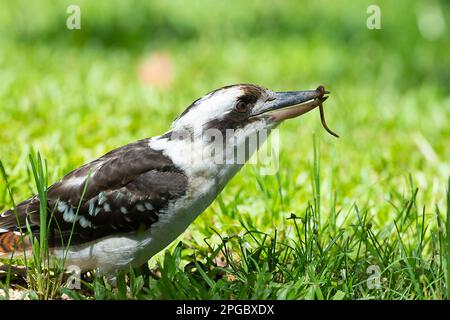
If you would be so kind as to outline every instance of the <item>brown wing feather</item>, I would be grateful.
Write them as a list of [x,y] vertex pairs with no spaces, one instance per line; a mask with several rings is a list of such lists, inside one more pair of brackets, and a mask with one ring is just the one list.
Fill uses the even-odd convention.
[[[51,215],[49,243],[55,246],[66,244],[70,237],[72,244],[83,243],[114,234],[134,232],[150,226],[158,220],[158,216],[167,206],[171,200],[185,193],[187,184],[187,177],[175,167],[172,161],[161,153],[150,148],[147,138],[112,151],[102,157],[71,172],[58,182],[51,186],[48,191],[48,199],[49,217]],[[26,219],[35,235],[39,235],[39,199],[35,196],[21,203],[16,207],[17,217],[11,209],[0,216],[0,229],[7,231],[25,231]],[[11,241],[10,235],[5,236],[5,250],[12,248],[6,240]]]

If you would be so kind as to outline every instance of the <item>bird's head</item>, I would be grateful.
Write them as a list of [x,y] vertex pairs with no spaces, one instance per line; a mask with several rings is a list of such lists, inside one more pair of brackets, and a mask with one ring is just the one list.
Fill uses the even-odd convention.
[[313,90],[281,92],[275,92],[262,87],[250,84],[239,84],[224,87],[213,91],[193,102],[172,124],[173,130],[187,130],[198,135],[210,130],[218,130],[222,132],[233,130],[238,134],[245,136],[250,135],[259,130],[271,129],[286,119],[299,116],[313,109],[327,99],[326,92],[323,87]]
[[159,138],[163,141],[160,147],[177,154],[180,161],[191,164],[200,164],[199,168],[203,168],[211,164],[236,164],[241,165],[247,161],[251,156],[263,143],[273,129],[284,120],[302,115],[320,105],[326,100],[326,91],[322,86],[315,90],[280,92],[275,92],[259,86],[248,84],[239,84],[224,87],[211,92],[194,102],[172,123],[172,130]]

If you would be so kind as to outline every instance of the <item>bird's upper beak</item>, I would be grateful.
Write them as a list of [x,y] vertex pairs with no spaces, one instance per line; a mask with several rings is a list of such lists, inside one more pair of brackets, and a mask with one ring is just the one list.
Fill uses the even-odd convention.
[[251,117],[260,116],[269,117],[269,119],[276,122],[280,122],[286,119],[293,118],[308,112],[316,107],[327,99],[328,97],[323,95],[329,93],[321,86],[315,90],[280,92],[276,92],[273,98],[269,99],[264,103],[254,108],[252,111]]

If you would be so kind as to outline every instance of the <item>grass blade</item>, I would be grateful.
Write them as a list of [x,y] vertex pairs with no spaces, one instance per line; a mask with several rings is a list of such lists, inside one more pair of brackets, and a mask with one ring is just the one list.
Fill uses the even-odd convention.
[[447,299],[450,299],[450,178],[449,176],[447,191],[447,204],[446,225],[446,253],[447,281]]

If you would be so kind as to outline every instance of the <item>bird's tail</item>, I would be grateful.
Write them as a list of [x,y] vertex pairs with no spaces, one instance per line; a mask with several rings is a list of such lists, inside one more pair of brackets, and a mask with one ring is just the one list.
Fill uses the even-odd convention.
[[25,274],[26,268],[22,266],[18,265],[10,264],[9,260],[13,257],[23,256],[23,251],[21,252],[24,248],[23,244],[25,240],[22,236],[18,235],[11,231],[7,231],[3,232],[0,229],[0,279],[8,276],[14,274]]
[[28,212],[34,212],[39,205],[39,203],[35,197],[24,201],[16,206],[15,210],[11,209],[0,214],[0,259],[10,258],[12,256],[17,257],[27,251],[31,248],[31,241],[30,236],[23,232],[18,232],[21,230],[26,230],[25,228],[27,221]]
[[0,259],[9,259],[13,255],[16,257],[20,257],[25,252],[31,249],[31,244],[30,237],[27,235],[21,234],[17,232],[9,231],[0,232]]

